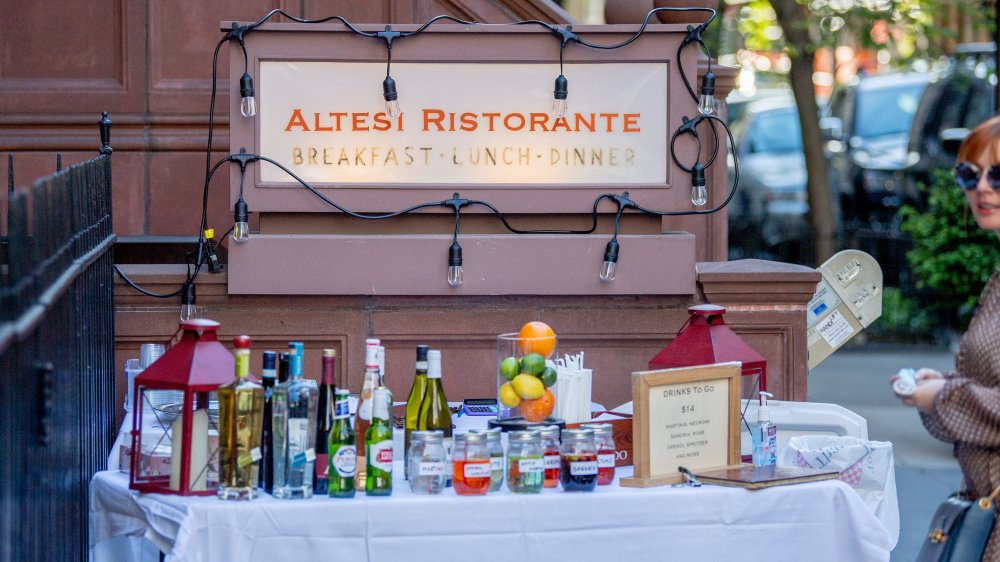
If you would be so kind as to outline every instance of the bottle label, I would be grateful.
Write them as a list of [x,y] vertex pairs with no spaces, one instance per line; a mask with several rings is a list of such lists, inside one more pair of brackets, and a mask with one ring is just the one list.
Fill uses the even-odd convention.
[[338,476],[346,478],[351,478],[355,475],[357,459],[356,458],[356,449],[354,445],[338,445],[332,456],[332,465]]
[[520,473],[529,473],[542,472],[544,468],[544,462],[542,458],[536,458],[532,459],[520,459],[518,462],[518,468]]
[[504,460],[503,456],[495,456],[491,458],[491,471],[495,472],[504,470]]
[[596,475],[598,472],[598,465],[597,461],[577,461],[575,462],[570,462],[570,474],[573,476],[579,476]]
[[[302,466],[309,461],[307,450],[313,451],[308,445],[308,436],[309,420],[305,418],[289,418],[287,423],[288,429],[288,455],[290,465],[294,467]],[[313,460],[316,454],[313,452]]]
[[463,474],[465,478],[489,478],[492,472],[490,463],[484,462],[471,463],[468,462],[464,464]]
[[546,454],[544,457],[544,468],[548,470],[549,469],[560,469],[560,455],[556,454]]
[[598,468],[612,468],[615,466],[616,454],[612,453],[607,453],[603,454],[598,454]]
[[446,473],[446,462],[420,462],[418,468],[418,476],[444,476]]
[[374,468],[387,472],[391,472],[392,468],[393,448],[392,439],[389,439],[369,445],[368,456],[368,463]]
[[349,410],[349,401],[345,399],[343,400],[339,400],[336,402],[334,415],[335,419],[346,419],[350,417]]

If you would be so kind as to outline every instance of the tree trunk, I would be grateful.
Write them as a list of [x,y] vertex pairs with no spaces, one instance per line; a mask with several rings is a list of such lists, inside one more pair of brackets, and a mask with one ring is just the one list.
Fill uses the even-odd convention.
[[810,218],[813,234],[813,244],[817,267],[833,255],[835,248],[835,234],[834,211],[829,191],[827,160],[823,148],[823,139],[819,124],[819,114],[815,98],[812,76],[815,53],[807,25],[809,14],[805,6],[793,0],[770,0],[789,46],[788,52],[791,63],[789,78],[799,115],[807,175],[807,190]]

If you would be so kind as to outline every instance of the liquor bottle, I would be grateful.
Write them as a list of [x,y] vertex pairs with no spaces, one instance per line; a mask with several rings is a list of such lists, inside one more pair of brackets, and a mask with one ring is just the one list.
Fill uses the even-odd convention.
[[[441,352],[437,350],[428,350],[427,355],[428,360],[427,385],[418,415],[417,428],[421,430],[441,430],[444,435],[444,442],[446,454],[450,456],[452,447],[452,424],[451,415],[442,385],[441,374]],[[450,483],[450,472],[448,482]]]
[[326,493],[328,488],[329,464],[328,454],[329,450],[329,436],[332,429],[334,419],[335,393],[335,372],[336,353],[335,349],[324,349],[322,359],[322,372],[319,390],[319,400],[317,412],[317,425],[315,447],[316,456],[315,469],[314,489],[317,494]]
[[392,462],[393,454],[392,431],[389,395],[387,388],[381,386],[373,390],[372,421],[367,430],[365,442],[366,456],[366,494],[374,496],[386,496],[392,494]]
[[356,436],[351,426],[349,407],[349,394],[347,389],[340,388],[335,391],[336,400],[333,426],[329,434],[328,446],[329,452],[328,471],[329,475],[327,492],[330,497],[339,498],[347,498],[355,496],[356,450]]
[[255,498],[258,479],[258,462],[262,458],[260,449],[264,395],[263,387],[248,380],[251,338],[245,335],[234,338],[236,361],[236,377],[233,382],[218,388],[219,412],[219,483],[217,491],[218,498],[230,500],[246,500]]
[[[411,439],[411,433],[417,429],[417,423],[421,404],[427,385],[427,359],[428,345],[418,345],[416,349],[416,362],[414,382],[406,403],[404,427],[405,431],[404,444],[405,442],[404,466],[408,466],[408,461]],[[404,470],[404,475],[409,473]]]
[[277,382],[278,384],[287,382],[289,377],[289,368],[290,362],[288,353],[280,353],[278,356],[278,363]]
[[274,497],[283,499],[310,498],[313,492],[315,452],[314,448],[316,411],[318,399],[318,390],[314,381],[302,380],[302,343],[293,341],[289,346],[289,378],[287,382],[276,385],[272,398],[274,447]]
[[372,393],[375,387],[380,386],[377,359],[377,351],[379,340],[375,339],[367,339],[365,349],[365,369],[362,387],[358,403],[354,427],[356,435],[365,436],[368,427],[372,419]]
[[272,419],[272,401],[273,389],[276,383],[276,352],[268,350],[263,353],[263,361],[261,373],[261,384],[264,390],[264,399],[261,440],[261,451],[262,457],[259,470],[259,486],[268,493],[273,493],[273,442]]

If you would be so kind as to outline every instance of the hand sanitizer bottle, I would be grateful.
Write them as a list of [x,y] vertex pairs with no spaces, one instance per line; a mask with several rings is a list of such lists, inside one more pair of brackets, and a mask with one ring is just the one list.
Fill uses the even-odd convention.
[[769,408],[766,400],[774,395],[765,391],[761,391],[757,422],[752,429],[752,459],[754,466],[771,466],[776,464],[777,435],[777,428],[770,420]]

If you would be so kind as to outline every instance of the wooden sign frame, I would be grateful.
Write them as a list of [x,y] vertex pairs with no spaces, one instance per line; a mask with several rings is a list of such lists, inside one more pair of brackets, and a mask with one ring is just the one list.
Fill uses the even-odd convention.
[[[724,448],[725,465],[740,464],[740,390],[741,362],[729,362],[709,365],[650,371],[632,372],[632,392],[634,409],[633,426],[634,477],[621,479],[620,485],[631,487],[648,487],[672,484],[685,481],[676,467],[652,466],[651,449],[651,420],[652,408],[662,408],[661,404],[650,403],[650,391],[658,387],[674,386],[689,383],[705,383],[688,387],[701,403],[712,400],[712,396],[699,390],[708,388],[713,381],[728,389],[727,394],[718,393],[719,400],[724,400],[726,405],[714,404],[722,407],[727,418],[724,422],[726,436],[721,444]],[[721,468],[721,466],[706,466],[693,461],[683,466],[694,471]],[[685,436],[674,440],[661,441],[657,446],[667,447],[683,440],[692,439],[684,431]],[[711,449],[717,456],[720,450]],[[717,442],[714,447],[720,446]]]

